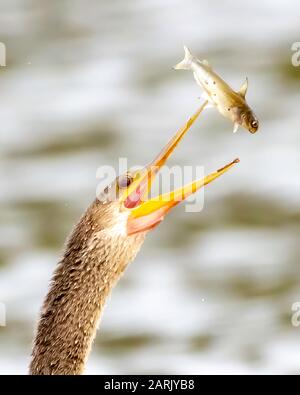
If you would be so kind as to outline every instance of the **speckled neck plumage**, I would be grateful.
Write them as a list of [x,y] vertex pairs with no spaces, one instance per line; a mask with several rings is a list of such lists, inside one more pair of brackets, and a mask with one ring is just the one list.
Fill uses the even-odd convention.
[[63,374],[82,374],[96,331],[99,318],[107,297],[113,287],[130,261],[136,256],[144,240],[145,234],[140,234],[133,236],[127,236],[125,226],[120,225],[120,215],[118,203],[102,204],[96,200],[88,209],[73,231],[66,245],[64,254],[55,271],[48,294],[44,302],[34,344],[30,369],[30,374],[38,375]]

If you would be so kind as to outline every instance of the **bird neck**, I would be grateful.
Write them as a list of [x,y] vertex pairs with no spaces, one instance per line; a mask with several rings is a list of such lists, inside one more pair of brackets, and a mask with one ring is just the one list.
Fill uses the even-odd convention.
[[106,300],[113,286],[117,281],[128,264],[136,255],[145,237],[143,234],[129,237],[122,232],[112,231],[104,226],[107,212],[101,212],[101,206],[94,202],[75,228],[67,243],[65,252],[55,271],[50,288],[43,305],[33,349],[30,370],[31,374],[82,374],[96,332],[98,322]]

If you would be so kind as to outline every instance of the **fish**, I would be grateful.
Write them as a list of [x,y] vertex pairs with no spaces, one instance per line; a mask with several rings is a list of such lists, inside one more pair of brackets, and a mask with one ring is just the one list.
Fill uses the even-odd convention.
[[203,60],[201,61],[194,56],[186,46],[184,46],[184,50],[185,54],[184,59],[173,67],[176,71],[181,69],[193,71],[194,77],[197,83],[203,90],[202,96],[207,102],[206,108],[212,107],[216,107],[221,114],[226,118],[232,121],[234,125],[233,132],[236,133],[240,125],[253,134],[257,132],[259,127],[259,122],[256,116],[246,101],[246,95],[248,87],[248,77],[245,81],[238,92],[234,91],[218,74],[214,72],[211,66],[207,60]]

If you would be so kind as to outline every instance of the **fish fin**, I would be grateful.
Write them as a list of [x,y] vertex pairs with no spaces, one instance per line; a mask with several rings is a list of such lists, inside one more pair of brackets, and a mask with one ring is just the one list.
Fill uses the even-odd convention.
[[236,121],[234,124],[233,133],[236,133],[238,131],[239,125]]
[[189,70],[191,67],[191,63],[193,59],[194,58],[189,49],[185,46],[184,47],[184,52],[185,54],[184,59],[173,67],[176,70],[181,69],[185,70]]
[[247,92],[248,86],[248,78],[246,78],[238,93],[244,98],[245,98]]
[[205,59],[201,61],[202,64],[210,69],[212,68],[209,62]]

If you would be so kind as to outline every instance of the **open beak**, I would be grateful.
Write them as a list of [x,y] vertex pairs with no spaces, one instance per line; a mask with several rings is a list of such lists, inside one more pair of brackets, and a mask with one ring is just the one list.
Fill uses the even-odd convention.
[[180,202],[198,190],[223,174],[239,161],[238,158],[224,167],[207,176],[202,179],[196,180],[186,185],[175,190],[158,196],[152,199],[147,200],[147,196],[155,177],[160,169],[165,163],[186,133],[190,128],[206,106],[207,102],[204,102],[201,106],[186,123],[171,139],[166,145],[155,159],[147,166],[138,172],[134,180],[123,195],[121,199],[125,208],[131,210],[127,222],[127,234],[130,235],[151,229],[163,220],[166,213]]

